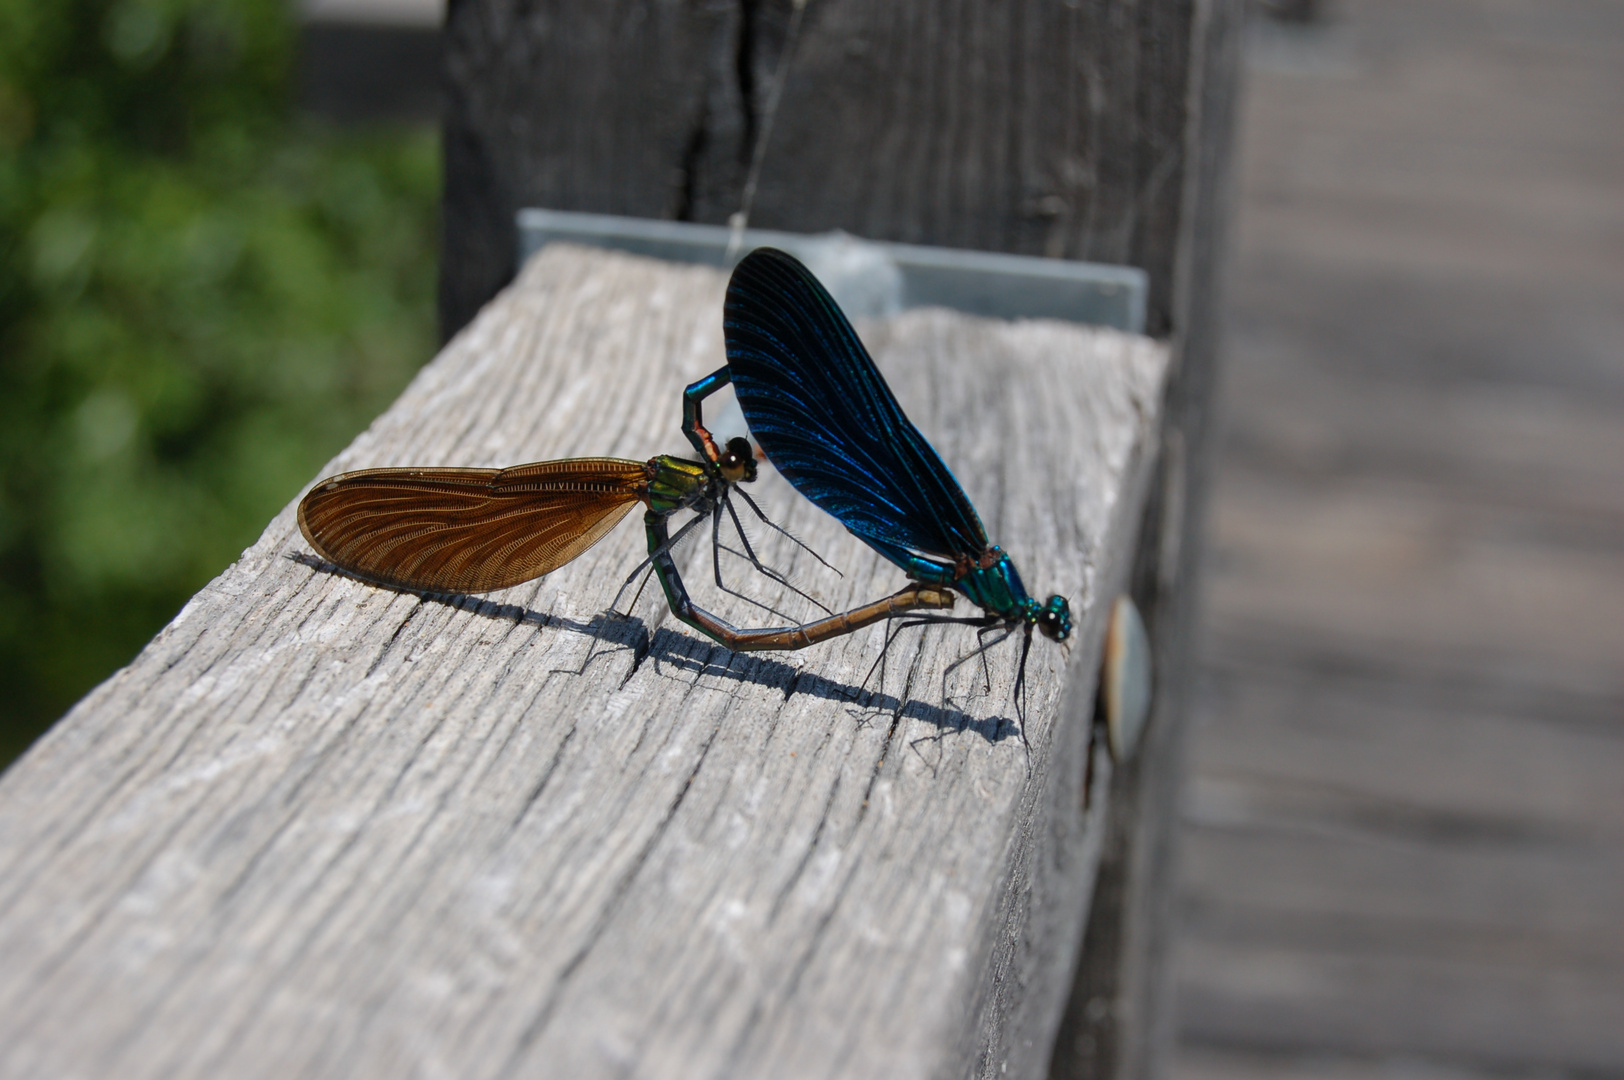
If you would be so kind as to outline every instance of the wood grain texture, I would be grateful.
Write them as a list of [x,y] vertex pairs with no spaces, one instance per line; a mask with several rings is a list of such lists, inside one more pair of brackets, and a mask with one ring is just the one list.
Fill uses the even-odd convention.
[[[988,5],[974,0],[879,4],[851,0],[826,0],[809,5],[767,147],[752,221],[766,228],[843,229],[874,238],[1139,265],[1152,272],[1148,324],[1157,336],[1168,332],[1182,181],[1190,19],[1180,5],[1028,2]],[[765,82],[777,72],[779,49],[764,49],[756,81]],[[704,208],[724,215],[736,207]]]
[[690,218],[700,153],[740,160],[744,120],[734,70],[741,17],[740,5],[609,0],[585,4],[545,0],[449,0],[445,25],[445,193],[442,206],[441,323],[447,336],[463,327],[514,274],[517,255],[516,211],[525,206],[682,219]]
[[[1102,800],[1086,814],[1080,801],[1104,608],[1125,581],[1155,443],[1166,349],[1143,339],[1056,323],[997,323],[926,310],[861,329],[910,414],[941,450],[1034,589],[1070,594],[1080,629],[1069,651],[1039,640],[1032,653],[1028,756],[1012,727],[1013,646],[990,653],[990,692],[972,664],[943,679],[973,635],[955,627],[902,636],[873,698],[852,700],[876,653],[881,630],[771,660],[732,654],[677,628],[649,594],[623,619],[603,614],[642,543],[629,526],[543,580],[487,597],[425,598],[364,585],[320,566],[297,536],[292,505],[129,666],[83,701],[0,780],[0,1066],[9,1076],[1040,1076],[1046,1066],[1104,828]],[[721,275],[584,250],[550,247],[328,470],[420,463],[490,466],[568,455],[644,456],[676,447],[680,388],[720,359]],[[838,579],[772,544],[769,557],[834,606],[873,598],[901,576],[770,475],[755,492],[777,519],[847,571]],[[689,582],[702,586],[708,551],[690,552]],[[783,590],[755,578],[754,595],[787,606]]]
[[[1173,327],[1189,165],[1201,156],[1188,137],[1206,9],[1236,7],[1234,0],[1012,0],[994,5],[968,0],[814,0],[807,6],[767,143],[751,224],[795,231],[841,229],[869,238],[1137,265],[1150,273],[1149,332],[1162,337]],[[531,4],[513,0],[452,0],[447,19],[448,77],[442,315],[447,334],[462,326],[514,271],[514,211],[527,205],[723,224],[741,205],[750,162],[784,52],[790,2]]]

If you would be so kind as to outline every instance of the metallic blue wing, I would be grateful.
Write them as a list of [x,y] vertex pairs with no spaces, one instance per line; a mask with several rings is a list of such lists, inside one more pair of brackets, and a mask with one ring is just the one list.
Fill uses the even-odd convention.
[[749,254],[735,269],[727,291],[724,322],[730,376],[746,420],[769,460],[801,493],[890,560],[908,570],[911,556],[923,555],[949,565],[961,554],[976,558],[989,546],[985,530],[969,499],[940,457],[905,415],[839,306],[806,267],[785,252],[763,247]]

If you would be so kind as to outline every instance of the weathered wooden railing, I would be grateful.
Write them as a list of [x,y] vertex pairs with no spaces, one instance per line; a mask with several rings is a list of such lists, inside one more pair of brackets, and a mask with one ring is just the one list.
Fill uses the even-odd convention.
[[[797,22],[789,0],[643,5],[460,0],[448,7],[444,321],[455,332],[514,274],[514,211],[529,206],[720,223],[739,208],[755,161],[753,226],[806,232],[840,228],[873,239],[1123,263],[1148,271],[1150,341],[1059,324],[998,324],[930,310],[863,327],[909,411],[951,464],[1034,590],[1070,593],[1079,627],[1070,649],[1034,643],[1026,746],[1014,735],[1011,645],[943,679],[971,632],[907,632],[863,691],[881,630],[774,657],[732,655],[676,625],[649,594],[621,618],[605,611],[642,544],[633,524],[544,581],[491,597],[421,598],[367,586],[324,569],[297,537],[291,506],[126,669],[89,696],[0,781],[0,1076],[978,1076],[1153,1077],[1168,1021],[1162,948],[1171,893],[1169,842],[1189,648],[1214,352],[1216,268],[1240,0],[811,1]],[[719,273],[550,248],[332,465],[503,464],[556,456],[679,452],[677,393],[721,362]],[[1137,760],[1114,771],[1091,727],[1103,615],[1125,586],[1145,607],[1160,673],[1156,710]],[[772,556],[832,606],[882,596],[900,576],[768,473],[755,492],[773,514],[847,572],[838,579],[782,546]],[[741,568],[735,580],[777,607],[792,598]],[[704,550],[688,553],[691,586],[707,578]]]
[[[1069,593],[1079,628],[1069,648],[1039,638],[1031,653],[1025,746],[1014,728],[1014,643],[943,679],[975,639],[961,627],[904,633],[862,695],[884,628],[776,657],[734,655],[673,622],[653,588],[622,618],[605,611],[643,546],[634,523],[544,580],[487,597],[419,597],[355,582],[319,562],[297,532],[292,505],[127,668],[93,692],[0,780],[0,1074],[10,1077],[1041,1076],[1067,999],[1105,827],[1110,760],[1091,727],[1105,613],[1128,578],[1156,452],[1167,348],[1142,337],[1054,322],[1003,323],[925,309],[861,327],[909,412],[951,463],[1033,590]],[[677,452],[680,388],[720,363],[722,273],[557,245],[546,249],[330,468],[419,463],[489,465],[564,456]],[[754,493],[773,516],[846,572],[837,578],[788,547],[766,545],[799,583],[837,607],[893,591],[901,576],[768,471]],[[734,581],[779,607],[795,598],[733,562]],[[709,543],[688,552],[692,585],[708,578]]]
[[750,226],[803,233],[841,229],[866,239],[1124,264],[1148,273],[1147,332],[1171,346],[1156,467],[1133,558],[1132,591],[1146,616],[1160,673],[1155,711],[1138,758],[1109,785],[1112,813],[1071,997],[1052,1058],[1052,1080],[1155,1078],[1172,1029],[1165,952],[1173,903],[1172,834],[1196,598],[1206,454],[1217,348],[1217,279],[1242,0],[807,0],[711,0],[702,4],[535,4],[509,0],[456,0],[448,7],[442,319],[449,332],[461,327],[514,274],[514,214],[524,206],[724,225],[752,192]]

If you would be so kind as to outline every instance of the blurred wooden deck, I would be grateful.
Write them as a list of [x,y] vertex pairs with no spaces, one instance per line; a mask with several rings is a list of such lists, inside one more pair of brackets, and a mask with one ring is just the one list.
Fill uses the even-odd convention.
[[1258,26],[1243,105],[1227,348],[1227,439],[1216,477],[1206,610],[1204,703],[1193,739],[1183,833],[1177,1077],[1624,1076],[1624,4],[1598,0],[1344,0],[1319,27]]

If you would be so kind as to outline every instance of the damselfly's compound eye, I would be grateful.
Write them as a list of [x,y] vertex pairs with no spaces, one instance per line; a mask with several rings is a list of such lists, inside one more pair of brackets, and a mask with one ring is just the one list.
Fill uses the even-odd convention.
[[1045,635],[1056,641],[1066,641],[1072,632],[1072,620],[1068,601],[1062,596],[1052,595],[1044,606],[1037,620],[1039,628]]
[[723,476],[729,483],[752,482],[757,478],[757,469],[752,447],[746,438],[736,437],[729,440],[724,451],[717,461],[717,465]]

